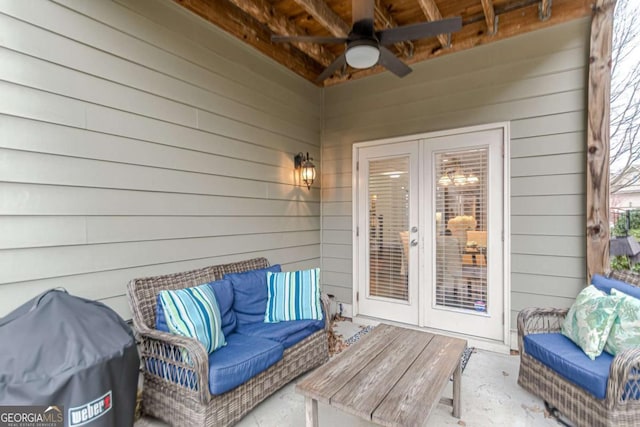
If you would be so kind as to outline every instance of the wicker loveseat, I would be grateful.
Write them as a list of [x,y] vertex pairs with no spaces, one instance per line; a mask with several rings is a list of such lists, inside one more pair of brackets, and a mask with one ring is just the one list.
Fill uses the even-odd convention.
[[232,425],[263,400],[298,376],[328,360],[328,319],[327,300],[323,298],[325,329],[316,332],[285,350],[281,359],[266,370],[233,389],[222,394],[212,395],[209,390],[209,376],[208,355],[204,347],[196,340],[156,330],[156,307],[157,295],[161,290],[186,288],[222,279],[225,274],[242,272],[268,267],[269,263],[264,257],[245,261],[213,266],[185,272],[153,277],[134,279],[128,285],[127,292],[133,316],[133,322],[140,342],[139,349],[143,367],[144,380],[142,400],[142,412],[160,419],[174,426],[221,426]]
[[[530,334],[551,334],[560,332],[562,323],[569,309],[537,308],[529,308],[521,311],[518,316],[518,343],[520,355],[520,366],[518,384],[530,392],[542,398],[548,405],[557,410],[577,426],[640,426],[640,348],[625,350],[613,358],[609,368],[604,398],[600,399],[539,361],[525,350],[524,338]],[[613,272],[610,277],[640,287],[640,275],[628,272]]]

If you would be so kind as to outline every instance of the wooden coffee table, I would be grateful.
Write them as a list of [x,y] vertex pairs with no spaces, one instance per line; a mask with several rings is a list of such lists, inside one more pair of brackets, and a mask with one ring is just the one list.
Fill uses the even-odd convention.
[[[326,364],[318,368],[296,385],[296,391],[305,396],[306,426],[318,427],[318,401],[329,405],[372,422],[386,426],[410,426],[423,425],[438,401],[453,406],[453,416],[460,418],[461,357],[466,347],[466,341],[425,332],[386,325],[380,325]],[[453,373],[453,399],[441,399],[442,392]]]

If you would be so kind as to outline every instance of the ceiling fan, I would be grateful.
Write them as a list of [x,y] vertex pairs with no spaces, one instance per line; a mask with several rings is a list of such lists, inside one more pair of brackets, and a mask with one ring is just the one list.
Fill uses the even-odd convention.
[[457,31],[463,27],[461,17],[450,18],[437,21],[419,23],[377,31],[374,28],[374,0],[352,0],[352,10],[353,22],[351,30],[347,37],[286,36],[282,35],[273,35],[270,39],[274,42],[302,42],[326,44],[346,43],[346,50],[319,75],[315,82],[321,82],[346,65],[359,69],[369,68],[377,64],[381,65],[399,77],[403,77],[411,72],[411,68],[395,56],[387,47],[392,44],[404,41],[414,40]]

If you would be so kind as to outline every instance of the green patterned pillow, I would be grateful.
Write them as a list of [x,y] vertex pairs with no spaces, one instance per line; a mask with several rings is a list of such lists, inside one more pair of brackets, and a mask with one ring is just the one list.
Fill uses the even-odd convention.
[[593,360],[601,354],[616,316],[616,307],[619,301],[617,297],[612,297],[590,285],[579,293],[575,302],[570,309],[562,326],[562,333],[583,349],[586,355]]
[[620,299],[619,305],[616,310],[617,315],[614,322],[605,345],[604,350],[613,355],[630,348],[640,348],[640,300],[615,289],[612,289],[612,295]]

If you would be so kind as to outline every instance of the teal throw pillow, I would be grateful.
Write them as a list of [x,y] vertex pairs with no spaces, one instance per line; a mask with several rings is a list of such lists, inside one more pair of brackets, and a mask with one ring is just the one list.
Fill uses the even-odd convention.
[[221,328],[222,324],[220,310],[214,293],[208,283],[197,287],[175,290],[164,290],[159,293],[159,299],[163,307],[167,325],[170,331],[175,334],[196,339],[203,344],[209,354],[227,344]]
[[267,278],[268,298],[264,322],[269,323],[274,323],[282,321],[303,320],[323,320],[320,296],[319,279],[319,268],[307,270],[275,273],[267,272]]
[[616,289],[612,289],[612,296],[619,298],[620,300],[616,310],[617,314],[605,345],[604,350],[615,356],[615,355],[624,350],[631,348],[640,348],[640,300],[624,293]]
[[591,285],[579,293],[575,302],[570,309],[561,328],[562,334],[568,337],[582,349],[589,358],[593,360],[601,354],[616,316],[616,307],[619,300],[604,293]]

